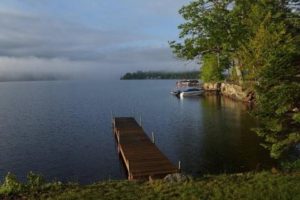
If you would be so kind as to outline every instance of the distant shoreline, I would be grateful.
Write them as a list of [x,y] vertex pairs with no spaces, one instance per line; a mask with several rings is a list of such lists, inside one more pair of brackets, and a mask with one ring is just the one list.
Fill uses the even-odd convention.
[[28,75],[23,75],[19,76],[15,76],[17,77],[11,76],[4,76],[0,77],[0,82],[23,82],[40,81],[51,81],[66,80],[70,80],[71,78],[67,76],[61,75],[42,75],[38,76]]
[[136,71],[138,72],[133,72],[131,73],[129,72],[124,75],[119,79],[124,80],[167,80],[186,79],[198,79],[199,77],[199,71],[190,71],[176,72],[158,71],[149,71],[145,72],[141,71]]
[[43,79],[27,80],[23,80],[19,79],[21,80],[0,80],[0,83],[15,82],[36,82],[51,81],[63,81],[72,80],[70,79]]

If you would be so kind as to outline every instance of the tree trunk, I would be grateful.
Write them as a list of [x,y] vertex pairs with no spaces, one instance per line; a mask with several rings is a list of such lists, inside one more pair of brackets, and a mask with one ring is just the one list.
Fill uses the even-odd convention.
[[236,72],[237,78],[238,76],[238,81],[240,85],[243,83],[243,78],[241,69],[240,64],[238,60],[239,59],[234,59],[234,67]]
[[240,71],[240,66],[236,65],[238,66],[235,66],[237,77],[238,75],[238,79],[240,86],[243,82],[243,79],[241,69]]

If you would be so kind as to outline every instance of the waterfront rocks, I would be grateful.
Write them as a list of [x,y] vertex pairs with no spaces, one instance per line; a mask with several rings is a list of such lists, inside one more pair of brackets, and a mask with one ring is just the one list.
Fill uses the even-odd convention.
[[222,83],[221,86],[220,90],[221,94],[235,100],[242,101],[247,101],[248,99],[248,93],[245,91],[244,91],[242,87],[237,85],[225,83]]
[[253,90],[247,90],[245,89],[241,86],[235,84],[227,83],[204,83],[203,85],[203,89],[208,92],[215,91],[220,94],[224,96],[228,97],[232,99],[240,101],[245,102],[251,103],[255,101],[255,94]]
[[192,178],[188,176],[181,173],[173,173],[175,174],[170,174],[164,177],[166,178],[162,179],[167,182],[173,183],[176,182],[183,182],[191,180]]
[[220,91],[221,83],[203,83],[203,85],[202,86],[205,91]]
[[294,112],[299,112],[299,108],[296,107],[291,110]]

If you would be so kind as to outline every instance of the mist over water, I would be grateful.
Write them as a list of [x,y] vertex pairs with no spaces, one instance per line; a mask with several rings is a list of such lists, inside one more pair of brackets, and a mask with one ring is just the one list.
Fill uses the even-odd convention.
[[240,172],[253,169],[272,166],[273,161],[269,159],[268,153],[259,144],[259,138],[249,130],[257,124],[249,115],[244,105],[224,98],[213,96],[179,99],[168,93],[175,85],[175,81],[86,81],[72,80],[74,81],[11,82],[0,83],[0,179],[8,172],[13,172],[23,181],[29,171],[33,171],[43,174],[48,180],[77,181],[81,183],[89,183],[101,180],[127,178],[117,152],[111,126],[111,111],[117,116],[135,116],[138,120],[141,115],[143,126],[148,135],[154,132],[156,140],[156,144],[176,166],[180,160],[183,172],[197,176],[208,173]]
[[132,0],[126,1],[88,1],[84,0],[70,1],[45,0],[42,2],[36,1],[2,0],[0,4],[0,81],[28,79],[29,75],[33,79],[41,79],[46,76],[64,76],[80,79],[85,78],[117,79],[126,72],[157,70],[191,70],[200,67],[194,63],[187,68],[187,63],[175,58],[169,46],[168,41],[176,39],[178,32],[177,26],[182,20],[178,12],[179,8],[189,1],[185,0],[143,1]]

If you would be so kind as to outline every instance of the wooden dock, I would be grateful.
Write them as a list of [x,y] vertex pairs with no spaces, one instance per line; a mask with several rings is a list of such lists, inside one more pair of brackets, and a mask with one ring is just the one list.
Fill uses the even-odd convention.
[[155,145],[149,138],[146,134],[143,129],[136,121],[133,117],[113,117],[113,131],[116,137],[118,150],[125,164],[128,175],[128,180],[141,179],[148,179],[163,178],[165,175],[180,172],[159,149]]

